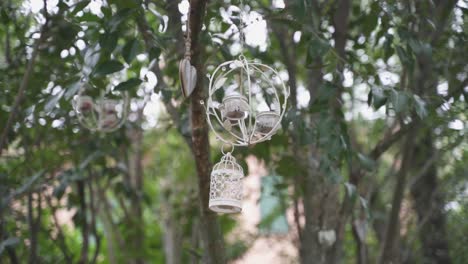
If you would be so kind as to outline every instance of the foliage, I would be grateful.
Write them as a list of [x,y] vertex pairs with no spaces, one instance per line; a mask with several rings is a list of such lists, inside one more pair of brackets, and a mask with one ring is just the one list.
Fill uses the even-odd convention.
[[[178,61],[184,54],[183,26],[188,16],[181,13],[187,1],[128,1],[119,0],[27,1],[9,0],[0,2],[0,263],[69,263],[201,263],[209,253],[201,226],[204,214],[198,203],[201,196],[197,173],[197,157],[191,146],[193,134],[200,132],[191,123],[190,100],[185,100],[179,90]],[[387,243],[400,245],[396,258],[409,263],[425,263],[428,254],[424,247],[431,244],[424,236],[427,225],[419,209],[430,204],[432,209],[426,217],[435,217],[443,223],[434,229],[446,243],[453,263],[462,263],[467,258],[465,250],[468,214],[466,169],[467,97],[467,5],[462,1],[301,1],[273,1],[247,1],[245,10],[260,17],[262,21],[247,22],[246,31],[262,28],[248,36],[243,55],[275,66],[285,76],[293,97],[279,133],[266,143],[236,150],[236,157],[247,172],[246,156],[252,155],[264,161],[267,169],[281,175],[282,181],[274,187],[283,202],[269,219],[283,213],[284,205],[294,211],[304,224],[289,223],[301,263],[310,263],[310,257],[340,259],[354,263],[359,261],[358,243],[367,249],[366,257],[371,263],[378,262]],[[217,65],[238,55],[238,1],[209,1],[198,38],[203,76]],[[83,84],[92,86],[91,97],[109,89],[128,92],[132,98],[129,117],[124,127],[112,134],[91,133],[80,126],[72,105]],[[223,216],[219,218],[221,233],[227,239],[226,256],[230,261],[242,257],[260,236],[254,233],[251,240],[236,235],[243,230],[234,217]],[[398,209],[397,225],[401,234],[398,242],[385,242],[385,232],[391,224],[391,207]],[[317,231],[335,229],[339,240],[331,249],[317,243]],[[219,161],[219,141],[212,140],[211,163]],[[403,179],[402,203],[395,203],[399,179]],[[367,228],[363,240],[356,234],[356,222]],[[255,43],[253,35],[268,34],[265,42]]]

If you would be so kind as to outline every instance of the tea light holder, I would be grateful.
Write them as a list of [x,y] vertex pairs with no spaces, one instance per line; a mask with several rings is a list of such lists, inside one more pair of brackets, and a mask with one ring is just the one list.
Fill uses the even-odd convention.
[[278,122],[280,119],[280,115],[273,111],[265,111],[257,114],[256,119],[256,123],[255,130],[258,134],[263,135],[269,134],[270,132],[274,132],[278,127]]
[[120,99],[112,99],[108,98],[108,94],[112,93],[112,91],[106,92],[103,90],[97,98],[87,95],[87,92],[90,92],[93,87],[87,84],[84,84],[74,99],[72,103],[80,124],[84,127],[94,132],[103,132],[107,133],[115,131],[121,127],[127,120],[129,104],[129,97],[127,92],[120,92],[116,95]]
[[223,101],[220,110],[221,108],[221,115],[223,119],[228,119],[232,121],[245,119],[248,115],[249,111],[249,107],[248,102],[246,97],[242,95],[230,95],[223,98]]

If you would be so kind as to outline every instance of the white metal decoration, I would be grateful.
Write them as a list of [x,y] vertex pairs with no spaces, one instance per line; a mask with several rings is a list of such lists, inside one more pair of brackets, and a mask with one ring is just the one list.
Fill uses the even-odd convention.
[[[247,146],[269,140],[277,132],[281,125],[281,121],[286,111],[289,89],[277,71],[271,67],[256,61],[248,61],[242,53],[237,59],[221,63],[214,71],[210,77],[208,98],[206,104],[206,115],[208,124],[217,137],[224,145],[239,146]],[[232,151],[226,154],[222,151],[224,155],[221,160],[213,169],[211,176],[211,186],[209,208],[215,212],[228,213],[241,212],[242,181],[240,175],[244,176],[242,170],[232,169],[220,169],[221,165],[231,161],[233,167],[240,167],[232,155]],[[242,30],[243,25],[242,12],[240,12],[240,25],[239,29],[241,45],[243,48],[244,38]],[[233,190],[240,195],[233,197]],[[230,193],[229,199],[225,193]]]
[[181,83],[181,87],[182,93],[185,98],[189,97],[195,88],[197,79],[197,71],[195,67],[191,63],[191,31],[189,23],[190,19],[190,11],[189,9],[186,27],[185,50],[184,58],[180,61],[179,66],[179,78]]
[[249,61],[242,55],[238,59],[225,62],[217,67],[210,78],[209,95],[206,108],[207,120],[210,127],[214,132],[217,138],[224,143],[236,146],[246,146],[262,142],[270,139],[276,133],[279,128],[286,109],[289,90],[282,80],[278,72],[272,68],[259,62]]
[[213,211],[220,213],[239,213],[242,209],[242,179],[244,176],[243,168],[237,163],[235,158],[231,155],[232,151],[226,153],[222,149],[223,155],[220,162],[214,165],[211,175],[209,208]]
[[73,107],[78,118],[79,123],[84,127],[94,132],[104,132],[108,133],[116,130],[122,126],[127,120],[129,104],[129,97],[127,92],[109,91],[108,92],[102,91],[97,98],[91,96],[93,89],[92,85],[84,84],[80,89],[78,93],[74,98],[73,103]]

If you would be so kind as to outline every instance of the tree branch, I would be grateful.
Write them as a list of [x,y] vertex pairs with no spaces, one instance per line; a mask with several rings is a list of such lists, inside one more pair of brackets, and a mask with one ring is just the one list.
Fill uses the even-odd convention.
[[382,245],[381,251],[379,259],[379,263],[398,263],[396,251],[396,243],[398,236],[399,232],[398,228],[399,224],[399,217],[401,205],[404,196],[406,184],[406,178],[408,170],[411,165],[413,153],[413,138],[414,132],[407,134],[407,139],[404,148],[404,152],[402,158],[402,165],[397,175],[397,181],[394,192],[393,197],[392,207],[387,226],[385,233],[384,243]]
[[91,178],[88,182],[89,193],[90,199],[89,205],[91,214],[91,230],[96,241],[96,246],[94,254],[91,263],[96,263],[100,250],[101,238],[98,233],[97,229],[96,216],[96,211],[97,209],[94,200],[95,198],[92,183],[94,179],[94,175],[90,170],[91,176],[90,174]]
[[87,221],[86,213],[87,209],[84,182],[81,180],[77,182],[78,193],[80,204],[80,210],[81,212],[80,217],[82,228],[82,237],[83,241],[81,249],[81,254],[80,259],[78,263],[88,263],[89,240],[89,227]]
[[52,205],[52,202],[50,197],[46,195],[45,200],[48,206],[51,210],[52,219],[55,227],[57,230],[57,234],[58,246],[62,252],[66,261],[66,263],[72,263],[73,256],[72,258],[71,254],[68,251],[68,249],[65,238],[63,234],[63,230],[59,224],[56,213],[56,207]]
[[[182,129],[182,120],[179,113],[172,103],[171,101],[162,100],[169,115],[174,123],[177,127],[177,129],[184,139],[190,148],[192,148],[191,134],[185,133]],[[147,21],[144,16],[137,16],[136,20],[139,32],[142,36],[145,43],[146,49],[149,52],[154,45],[154,41],[152,39],[152,31]],[[162,90],[169,89],[167,85],[164,81],[164,76],[157,62],[155,62],[150,69],[156,76],[158,80],[156,85],[155,90]]]
[[40,37],[36,41],[34,45],[33,50],[21,83],[12,108],[2,133],[0,137],[0,157],[2,156],[3,150],[7,141],[8,133],[12,125],[21,102],[24,96],[25,91],[28,85],[30,79],[33,73],[35,63],[37,56],[39,52],[39,48],[42,43],[45,39],[46,31],[48,23],[46,22],[41,28],[40,32]]

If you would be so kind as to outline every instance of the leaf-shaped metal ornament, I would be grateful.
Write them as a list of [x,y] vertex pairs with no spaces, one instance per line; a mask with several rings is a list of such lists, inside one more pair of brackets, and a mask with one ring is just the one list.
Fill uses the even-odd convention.
[[191,65],[190,60],[186,58],[185,58],[180,61],[179,68],[179,77],[181,81],[181,86],[182,92],[185,98],[189,97],[193,91],[195,87],[197,79],[197,71],[195,67]]
[[232,125],[230,121],[231,120],[226,119],[223,123],[223,127],[228,131],[231,131],[232,129]]
[[223,78],[218,79],[215,84],[214,86],[214,90],[217,90],[222,87],[225,83],[227,79],[228,78],[223,77]]

